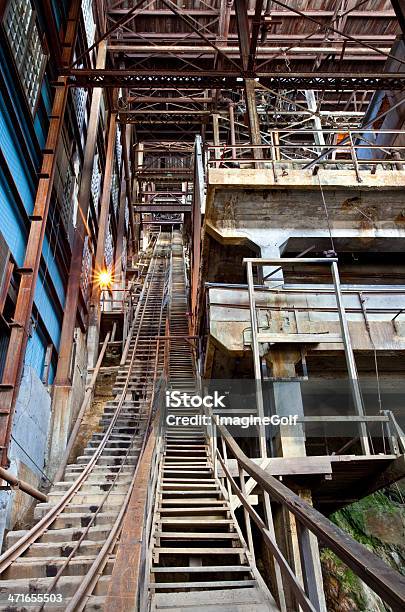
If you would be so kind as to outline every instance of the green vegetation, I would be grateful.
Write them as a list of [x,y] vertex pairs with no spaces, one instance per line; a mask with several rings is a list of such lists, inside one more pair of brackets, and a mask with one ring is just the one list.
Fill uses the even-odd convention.
[[[344,508],[330,516],[331,520],[342,529],[398,571],[405,574],[405,505],[400,489],[395,487],[380,491]],[[332,551],[325,549],[320,552],[324,576],[328,610],[338,612],[383,612],[385,608],[379,598],[374,598],[365,586],[350,569],[341,562]]]

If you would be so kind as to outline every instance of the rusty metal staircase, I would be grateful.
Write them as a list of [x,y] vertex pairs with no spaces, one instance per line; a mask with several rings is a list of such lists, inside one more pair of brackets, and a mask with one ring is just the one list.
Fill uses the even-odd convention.
[[[164,442],[155,502],[149,588],[151,610],[192,612],[203,611],[241,612],[254,611],[261,612],[278,609],[255,566],[233,515],[226,490],[215,475],[208,447],[205,429],[198,427],[181,427],[168,425],[164,432]],[[189,337],[185,268],[181,235],[175,232],[172,241],[171,296],[169,322],[171,336],[168,368],[170,389],[194,395],[199,391],[195,365],[195,353]],[[169,407],[168,416],[195,416],[196,409]]]
[[48,501],[35,507],[35,524],[31,530],[10,532],[7,537],[8,548],[0,558],[0,610],[25,610],[28,605],[34,610],[102,610],[110,584],[115,557],[115,548],[131,490],[134,484],[137,467],[147,438],[155,382],[163,366],[163,348],[159,348],[159,337],[164,331],[165,320],[164,303],[169,268],[170,234],[162,234],[158,239],[151,255],[142,293],[134,317],[132,333],[128,340],[128,351],[119,368],[113,390],[114,398],[106,402],[98,430],[94,432],[82,454],[69,463],[58,481],[54,483],[48,495]]

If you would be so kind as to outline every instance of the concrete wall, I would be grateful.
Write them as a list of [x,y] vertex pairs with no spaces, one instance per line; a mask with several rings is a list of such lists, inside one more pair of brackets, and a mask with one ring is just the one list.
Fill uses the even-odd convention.
[[[357,240],[355,250],[359,248],[358,241],[363,241],[363,248],[368,248],[371,241],[392,241],[387,250],[400,251],[405,247],[405,171],[381,172],[363,179],[363,183],[358,184],[349,171],[319,171],[319,177],[304,171],[292,171],[286,177],[280,178],[278,184],[273,183],[271,170],[209,170],[207,208],[205,219],[205,230],[219,241],[223,242],[238,239],[242,242],[250,241],[262,248],[262,256],[279,256],[286,242],[292,238],[328,238],[330,224],[333,237],[346,239],[346,246],[350,249],[350,240]],[[319,180],[322,184],[324,199],[320,188]],[[376,250],[385,250],[384,244]]]
[[[333,290],[329,293],[322,293],[320,289],[306,292],[295,291],[290,288],[285,291],[281,289],[274,291],[256,291],[256,298],[262,309],[259,316],[259,326],[268,333],[279,334],[288,334],[285,341],[298,333],[319,334],[319,344],[311,344],[310,351],[332,350],[342,350],[342,344],[322,342],[322,333],[340,334],[339,313],[315,309],[336,309],[336,301]],[[250,342],[250,315],[247,289],[209,288],[209,308],[210,334],[216,343],[228,351],[243,354]],[[405,287],[400,290],[371,292],[365,291],[363,295],[366,299],[366,306],[371,312],[368,317],[375,349],[385,351],[405,351],[405,334],[404,317],[400,315],[396,322],[392,321],[396,313],[405,308]],[[343,293],[343,302],[347,315],[353,348],[359,351],[373,351],[373,344],[366,327],[358,293],[352,288],[351,292]],[[297,330],[297,316],[299,323]]]
[[[12,433],[12,440],[9,453],[11,461],[10,471],[37,488],[40,483],[42,476],[41,472],[44,468],[51,408],[51,400],[49,392],[38,377],[34,369],[28,365],[24,371],[16,407]],[[0,492],[0,544],[3,539],[4,529],[9,529],[22,520],[33,501],[31,497],[18,490],[14,492],[4,491]]]

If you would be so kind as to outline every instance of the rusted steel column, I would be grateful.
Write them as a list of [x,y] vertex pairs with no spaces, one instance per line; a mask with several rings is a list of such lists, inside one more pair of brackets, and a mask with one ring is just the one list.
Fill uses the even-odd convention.
[[[91,185],[98,130],[100,107],[103,88],[95,88],[92,95],[81,179],[78,197],[78,215],[69,274],[61,336],[60,349],[56,373],[54,382],[55,386],[70,384],[69,375],[72,348],[80,286],[84,240],[87,230],[86,226],[91,192]],[[99,44],[96,67],[100,69],[105,68],[106,54],[106,42],[104,41]]]
[[98,231],[96,253],[93,274],[92,292],[90,306],[88,336],[87,340],[88,354],[88,367],[94,367],[98,352],[100,318],[101,314],[100,307],[100,289],[97,278],[98,273],[102,270],[104,263],[105,246],[108,224],[111,194],[111,183],[113,166],[117,124],[116,123],[116,115],[111,112],[109,122],[107,146],[103,185],[98,226]]
[[[92,95],[82,171],[78,199],[78,212],[68,279],[58,361],[53,389],[48,466],[49,473],[54,474],[67,442],[71,417],[71,409],[70,405],[71,389],[70,371],[73,342],[80,288],[84,240],[87,230],[87,220],[91,191],[91,185],[97,138],[102,92],[102,88],[94,88]],[[104,40],[98,47],[96,66],[101,69],[105,67],[106,53],[106,43]]]
[[132,179],[130,167],[131,136],[131,125],[126,125],[122,130],[122,146],[124,166],[125,178],[129,212],[129,222],[131,230],[133,250],[135,250],[136,235],[135,230],[135,223],[134,212],[132,204]]
[[[116,137],[116,115],[111,112],[109,124],[106,158],[101,201],[100,206],[100,212],[98,222],[98,231],[96,252],[94,268],[95,275],[103,269],[104,260],[105,244],[106,240],[111,196],[111,185]],[[96,278],[93,278],[92,293],[92,303],[97,303],[99,298],[99,287]]]
[[235,146],[236,142],[235,131],[234,108],[234,104],[230,104],[229,107],[229,111],[230,133],[230,139],[232,147],[232,157],[235,161],[236,159],[236,150]]
[[[1,466],[7,467],[9,463],[8,452],[14,411],[19,389],[29,332],[31,314],[42,251],[46,225],[56,166],[56,152],[63,124],[68,92],[67,81],[66,77],[59,76],[52,108],[48,133],[41,168],[24,261],[23,267],[20,269],[21,277],[13,323],[0,392],[0,438]],[[63,45],[62,64],[67,67],[72,60],[77,31],[80,6],[79,0],[73,0],[70,8]]]
[[[125,231],[125,213],[127,200],[126,179],[124,170],[121,177],[120,198],[117,226],[117,234],[114,264],[114,273],[113,277],[115,290],[124,288],[125,283],[123,282],[122,267],[123,246],[123,242]],[[114,299],[122,299],[124,294],[118,292]]]
[[[261,140],[259,118],[257,111],[256,98],[255,89],[256,91],[256,83],[254,79],[247,78],[245,81],[246,107],[248,117],[251,145],[262,145]],[[263,151],[259,148],[252,149],[254,159],[263,159]],[[255,167],[261,167],[261,162],[256,162]]]

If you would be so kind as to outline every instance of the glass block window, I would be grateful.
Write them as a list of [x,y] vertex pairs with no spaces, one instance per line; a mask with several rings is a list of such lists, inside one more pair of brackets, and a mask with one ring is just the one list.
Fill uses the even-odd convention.
[[67,172],[63,186],[63,191],[61,213],[62,220],[66,231],[68,234],[72,223],[73,215],[73,192],[75,177],[73,170],[70,164],[68,165]]
[[91,277],[92,265],[92,254],[90,246],[89,237],[85,236],[83,252],[82,266],[81,277],[81,286],[84,298],[87,299],[89,293]]
[[126,230],[128,233],[129,216],[129,211],[128,202],[126,202],[125,211],[125,224]]
[[108,228],[105,245],[105,253],[104,251],[105,258],[105,262],[108,269],[110,270],[112,269],[113,261],[113,251],[114,251],[112,234],[111,229],[110,223],[109,222]]
[[95,24],[93,15],[92,4],[92,0],[83,0],[82,5],[82,9],[85,28],[88,45],[89,46],[93,45],[95,37]]
[[[82,131],[85,117],[87,93],[85,89],[81,88],[72,88],[73,103],[74,105],[78,127],[80,134]],[[81,64],[80,68],[84,67]]]
[[99,167],[98,158],[98,154],[96,154],[94,159],[92,176],[91,187],[91,191],[93,199],[94,206],[97,211],[98,209],[98,205],[100,193],[101,179],[101,173]]
[[111,193],[113,204],[113,206],[115,214],[117,214],[118,205],[119,197],[119,182],[117,174],[115,170],[114,171],[111,183]]
[[126,271],[127,261],[127,240],[125,236],[123,239],[123,243],[122,260],[121,262],[123,271]]
[[36,17],[31,4],[30,0],[9,0],[8,5],[4,19],[4,27],[10,46],[27,99],[31,112],[35,112],[41,85],[43,73],[46,62],[46,55],[44,54],[36,22]]
[[122,153],[121,136],[121,131],[119,126],[117,126],[116,137],[116,153],[118,168],[121,168]]

